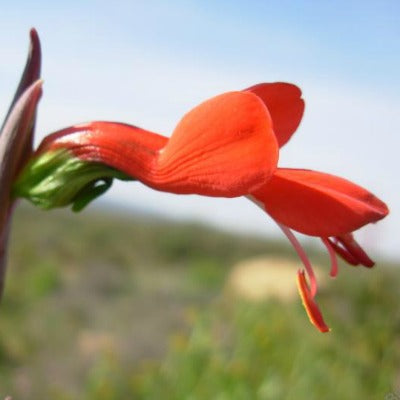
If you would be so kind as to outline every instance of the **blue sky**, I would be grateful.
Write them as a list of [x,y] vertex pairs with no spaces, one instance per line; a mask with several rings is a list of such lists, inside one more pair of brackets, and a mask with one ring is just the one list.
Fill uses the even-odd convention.
[[[399,258],[398,231],[400,223],[399,180],[400,72],[400,3],[396,1],[343,1],[327,2],[305,1],[146,1],[71,1],[60,3],[39,0],[10,2],[1,6],[0,21],[0,114],[6,111],[25,59],[29,27],[35,26],[40,34],[43,50],[44,97],[41,102],[37,133],[38,140],[48,133],[67,125],[94,119],[117,120],[138,125],[168,136],[182,115],[198,103],[218,93],[243,88],[262,81],[286,81],[296,83],[302,88],[306,102],[306,113],[301,127],[281,154],[280,165],[315,169],[344,176],[370,189],[389,204],[392,214],[384,221],[361,232],[359,236],[378,258],[380,253]],[[180,198],[152,191],[138,184],[117,184],[102,202],[147,210],[178,218],[196,218],[229,229],[256,231],[266,235],[280,234],[271,220],[245,199],[211,199],[188,196]]]

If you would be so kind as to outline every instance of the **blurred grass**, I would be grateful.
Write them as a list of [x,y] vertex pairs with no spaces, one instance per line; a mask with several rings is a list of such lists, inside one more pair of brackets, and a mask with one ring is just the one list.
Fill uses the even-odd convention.
[[[400,389],[400,313],[398,304],[400,275],[395,266],[380,265],[374,270],[343,267],[338,278],[322,290],[318,300],[333,331],[327,335],[320,334],[309,323],[299,301],[287,303],[276,299],[255,304],[246,303],[228,295],[222,290],[231,268],[236,262],[259,255],[277,255],[296,257],[284,242],[268,242],[260,238],[234,236],[194,224],[176,224],[155,219],[93,211],[77,215],[66,211],[42,212],[21,206],[16,215],[11,242],[9,266],[5,296],[0,308],[0,399],[11,394],[14,399],[91,400],[132,399],[199,399],[384,399],[385,395]],[[313,250],[314,260],[326,260],[317,251]]]

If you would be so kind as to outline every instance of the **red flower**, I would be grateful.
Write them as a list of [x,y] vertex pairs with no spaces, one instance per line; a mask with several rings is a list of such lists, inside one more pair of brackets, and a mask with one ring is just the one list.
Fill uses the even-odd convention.
[[298,272],[298,286],[305,307],[312,323],[322,332],[329,330],[315,301],[317,284],[310,261],[291,230],[320,238],[327,248],[331,259],[331,276],[337,275],[336,253],[350,264],[371,267],[375,264],[354,239],[353,232],[366,224],[380,220],[388,214],[388,207],[372,194],[359,186],[336,176],[309,170],[277,168],[279,150],[290,138],[300,123],[304,110],[300,89],[289,83],[265,83],[256,85],[239,92],[230,92],[215,97],[199,105],[184,116],[169,138],[130,125],[108,122],[93,122],[64,129],[45,138],[38,150],[32,156],[32,144],[37,106],[41,95],[40,67],[41,57],[39,38],[34,28],[31,32],[31,48],[26,67],[4,123],[0,130],[0,180],[2,187],[0,194],[0,296],[3,288],[8,231],[16,198],[25,197],[43,208],[59,207],[73,204],[73,210],[79,210],[110,187],[113,178],[138,180],[155,189],[180,194],[197,194],[209,196],[235,197],[245,195],[255,202],[277,222],[294,247],[302,261],[308,275],[309,285],[304,270]]
[[[303,302],[312,323],[322,332],[329,330],[314,300],[317,292],[317,285],[311,264],[291,229],[312,236],[320,237],[328,249],[331,260],[331,275],[335,276],[337,272],[336,252],[350,264],[370,267],[374,264],[353,238],[352,232],[369,223],[377,221],[389,213],[386,205],[366,190],[344,179],[320,172],[296,169],[277,168],[278,151],[290,138],[300,123],[304,110],[300,89],[289,83],[263,83],[239,92],[229,92],[206,101],[184,116],[169,139],[165,137],[133,126],[109,122],[93,122],[64,129],[47,137],[42,143],[32,160],[15,185],[15,195],[28,198],[45,208],[70,204],[79,209],[108,188],[112,178],[137,179],[154,189],[181,194],[192,193],[209,196],[235,197],[245,195],[262,207],[279,225],[298,253],[307,271],[310,287],[307,283],[304,271],[298,272],[298,285]],[[106,182],[104,187],[95,186],[100,179]]]

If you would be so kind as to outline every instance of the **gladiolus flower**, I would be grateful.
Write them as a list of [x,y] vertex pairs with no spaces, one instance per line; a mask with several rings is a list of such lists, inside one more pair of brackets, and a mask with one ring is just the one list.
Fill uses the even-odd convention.
[[12,213],[17,198],[24,197],[45,209],[70,205],[77,212],[108,189],[114,178],[125,180],[137,180],[154,189],[173,193],[225,197],[246,196],[257,204],[276,221],[294,247],[305,267],[305,271],[299,269],[297,281],[303,304],[312,323],[322,332],[330,331],[315,301],[317,284],[311,263],[292,230],[320,238],[328,250],[331,261],[331,277],[337,276],[338,268],[336,253],[349,264],[371,267],[375,264],[356,241],[353,232],[366,224],[376,222],[388,214],[387,206],[367,190],[347,180],[328,174],[309,170],[277,168],[279,149],[286,144],[300,124],[304,110],[304,103],[298,86],[282,82],[257,84],[242,91],[228,92],[207,100],[186,114],[177,125],[170,138],[134,126],[118,123],[97,121],[70,127],[47,136],[34,154],[32,145],[37,106],[41,95],[40,67],[41,61],[40,43],[36,31],[32,28],[30,54],[20,83],[0,132],[0,180],[2,187],[0,194],[0,296],[3,289],[7,240]]
[[369,223],[377,221],[389,213],[386,205],[366,190],[342,178],[319,172],[297,169],[277,168],[278,151],[290,138],[300,123],[304,110],[300,89],[290,83],[262,83],[239,92],[229,92],[215,97],[199,105],[184,116],[169,138],[126,124],[98,121],[70,127],[47,136],[14,184],[14,196],[27,198],[45,209],[73,204],[73,210],[78,210],[109,188],[113,178],[139,181],[154,189],[173,193],[228,197],[246,196],[255,202],[277,222],[296,250],[304,265],[309,279],[308,285],[304,271],[298,272],[298,286],[304,305],[312,323],[323,333],[329,330],[315,301],[317,284],[310,261],[291,230],[321,238],[328,250],[331,260],[331,277],[337,274],[336,252],[350,264],[371,267],[373,262],[356,242],[351,232]]

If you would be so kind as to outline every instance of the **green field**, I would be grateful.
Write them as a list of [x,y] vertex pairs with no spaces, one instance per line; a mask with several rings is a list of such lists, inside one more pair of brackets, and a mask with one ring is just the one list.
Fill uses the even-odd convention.
[[[322,287],[318,301],[332,330],[330,334],[321,334],[310,325],[298,298],[288,301],[277,297],[258,302],[245,301],[227,290],[227,282],[234,264],[255,257],[270,256],[297,259],[285,242],[272,242],[262,238],[231,235],[194,224],[179,224],[148,217],[120,215],[94,209],[77,214],[66,211],[41,212],[25,206],[18,208],[12,234],[5,296],[0,307],[0,400],[9,395],[15,400],[59,400],[168,399],[172,400],[287,399],[306,400],[353,399],[400,399],[400,269],[381,261],[374,270],[342,266],[339,276]],[[320,264],[329,260],[314,249],[310,249],[314,261]],[[295,269],[292,277],[295,286]]]

